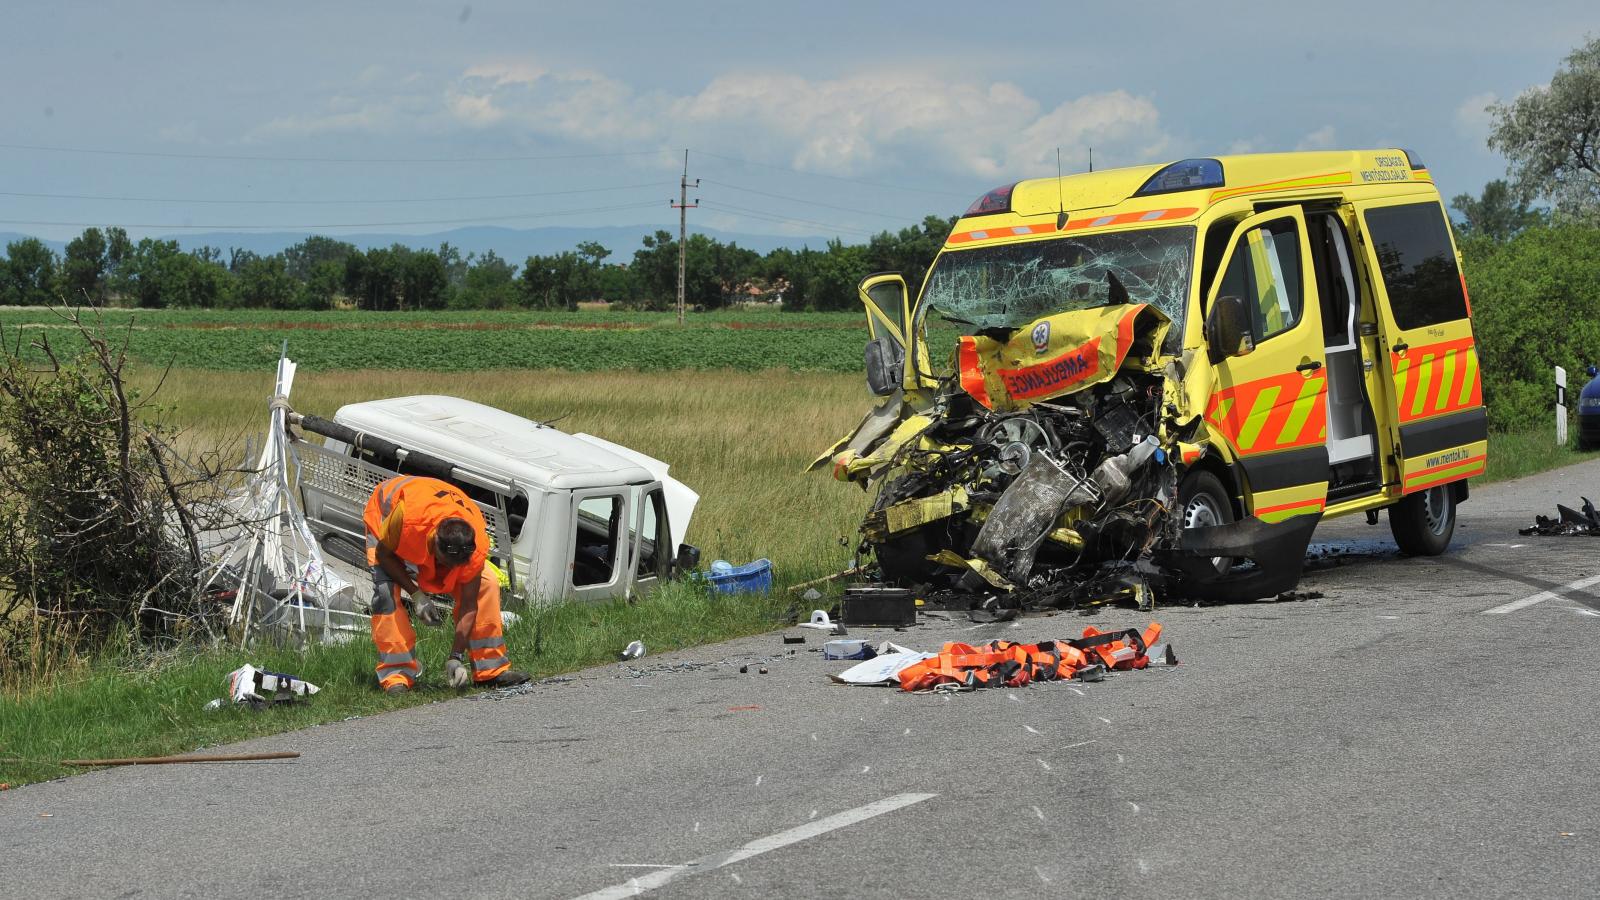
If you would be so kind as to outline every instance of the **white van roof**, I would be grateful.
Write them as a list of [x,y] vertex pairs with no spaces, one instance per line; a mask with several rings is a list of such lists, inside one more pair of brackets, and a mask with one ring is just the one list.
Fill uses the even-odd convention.
[[636,461],[555,429],[483,404],[449,396],[421,395],[350,404],[340,408],[333,417],[338,423],[444,459],[490,477],[514,480],[520,484],[563,490],[645,483],[657,479]]

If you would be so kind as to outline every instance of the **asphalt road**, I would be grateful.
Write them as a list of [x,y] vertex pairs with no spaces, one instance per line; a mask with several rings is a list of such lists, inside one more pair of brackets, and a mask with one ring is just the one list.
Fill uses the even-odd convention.
[[[1581,492],[1600,497],[1600,464],[1473,490],[1450,553],[1437,559],[1399,559],[1385,528],[1354,519],[1327,524],[1317,539],[1342,552],[1316,563],[1301,587],[1326,593],[1324,599],[1157,610],[1183,663],[1083,685],[1041,685],[944,697],[831,685],[816,635],[794,648],[769,635],[597,669],[507,700],[456,701],[249,742],[237,750],[300,750],[297,762],[121,768],[0,793],[0,896],[31,897],[627,896],[644,889],[656,896],[1213,896],[1591,896],[1600,873],[1600,778],[1594,765],[1600,592],[1600,545],[1583,538],[1519,538],[1515,529]],[[1089,618],[1067,614],[975,628],[964,621],[852,633],[936,650],[941,640],[1073,636],[1085,625],[1142,626],[1149,616],[1115,609]]]

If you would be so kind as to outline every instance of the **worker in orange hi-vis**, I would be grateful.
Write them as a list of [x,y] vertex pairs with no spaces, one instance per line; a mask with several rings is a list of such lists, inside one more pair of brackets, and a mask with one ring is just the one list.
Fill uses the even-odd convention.
[[415,654],[416,638],[406,605],[426,624],[437,624],[440,617],[429,594],[448,595],[454,599],[454,640],[446,671],[448,682],[458,688],[472,684],[506,686],[527,682],[529,675],[511,668],[502,628],[499,582],[486,564],[489,544],[484,518],[474,502],[453,485],[435,478],[402,475],[379,483],[366,505],[364,517],[368,560],[374,579],[371,625],[379,660],[376,671],[380,687],[390,694],[410,691],[422,671]]

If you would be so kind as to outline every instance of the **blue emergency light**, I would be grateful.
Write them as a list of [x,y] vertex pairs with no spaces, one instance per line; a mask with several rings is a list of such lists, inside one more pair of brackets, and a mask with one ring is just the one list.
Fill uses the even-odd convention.
[[1223,168],[1219,160],[1208,158],[1182,160],[1168,165],[1158,171],[1147,180],[1133,196],[1144,196],[1199,189],[1221,187],[1225,184]]

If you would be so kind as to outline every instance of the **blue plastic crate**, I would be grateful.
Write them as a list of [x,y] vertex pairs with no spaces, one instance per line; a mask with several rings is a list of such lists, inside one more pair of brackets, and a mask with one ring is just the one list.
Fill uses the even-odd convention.
[[740,566],[728,566],[725,570],[714,564],[713,570],[704,576],[713,591],[724,593],[752,593],[769,594],[772,586],[772,564],[770,560],[763,558]]

